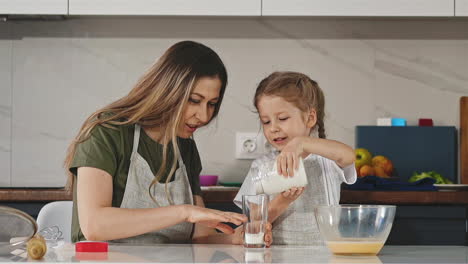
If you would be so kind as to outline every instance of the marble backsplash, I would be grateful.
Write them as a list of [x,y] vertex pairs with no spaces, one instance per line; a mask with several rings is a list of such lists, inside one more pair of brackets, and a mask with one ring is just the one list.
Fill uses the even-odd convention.
[[190,39],[204,43],[219,53],[228,68],[229,84],[219,118],[209,126],[198,131],[195,136],[204,167],[203,173],[221,175],[221,181],[242,181],[252,161],[235,159],[235,132],[259,132],[260,126],[252,104],[252,99],[257,83],[274,70],[302,71],[320,83],[326,95],[326,130],[328,137],[354,146],[354,126],[359,125],[374,125],[376,118],[390,116],[407,118],[410,124],[416,124],[419,117],[433,118],[435,125],[459,126],[459,98],[468,93],[468,19],[439,19],[299,18],[215,18],[95,17],[91,18],[74,18],[61,21],[12,21],[0,23],[0,136],[0,186],[64,186],[65,176],[62,164],[67,146],[86,117],[96,109],[126,94],[141,74],[171,45],[180,40]]

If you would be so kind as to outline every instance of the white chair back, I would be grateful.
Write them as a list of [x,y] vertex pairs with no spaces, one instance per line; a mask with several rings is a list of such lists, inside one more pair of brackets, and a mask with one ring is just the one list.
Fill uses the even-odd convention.
[[71,242],[71,231],[72,219],[73,201],[57,201],[46,204],[40,211],[37,218],[38,231],[48,227],[57,226],[61,232],[65,242]]

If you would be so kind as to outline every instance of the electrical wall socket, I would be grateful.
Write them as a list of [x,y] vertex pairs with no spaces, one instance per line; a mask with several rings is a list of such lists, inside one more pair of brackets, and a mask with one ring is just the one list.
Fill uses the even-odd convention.
[[236,159],[254,159],[264,154],[265,150],[265,142],[264,137],[262,133],[250,133],[236,132]]

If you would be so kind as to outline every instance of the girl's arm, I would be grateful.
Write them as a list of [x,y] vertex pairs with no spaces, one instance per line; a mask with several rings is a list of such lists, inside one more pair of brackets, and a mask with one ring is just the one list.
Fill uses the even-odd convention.
[[247,217],[235,213],[225,212],[189,205],[179,205],[156,208],[140,209],[129,209],[112,207],[112,195],[113,193],[112,176],[106,172],[100,169],[88,167],[78,167],[77,186],[77,201],[80,226],[83,233],[87,240],[112,240],[130,237],[166,228],[182,222],[199,223],[225,232],[232,233],[233,229],[221,222],[230,222],[238,225],[245,221]]
[[316,154],[334,161],[342,168],[349,166],[355,161],[355,154],[352,148],[345,144],[334,140],[324,139],[306,136],[302,137],[297,137],[291,140],[283,149],[278,157],[278,172],[284,176],[293,176],[294,170],[288,170],[288,168],[298,168],[298,161],[299,157],[305,157],[310,154]]
[[346,167],[354,163],[355,159],[355,153],[353,149],[349,146],[345,144],[338,141],[326,139],[317,138],[309,137],[302,138],[304,151],[309,154],[313,153],[324,157],[334,161],[342,168]]
[[304,189],[304,187],[300,187],[302,188],[292,188],[278,195],[269,203],[268,216],[268,222],[273,223],[279,216],[285,212],[289,205],[293,202],[303,193]]

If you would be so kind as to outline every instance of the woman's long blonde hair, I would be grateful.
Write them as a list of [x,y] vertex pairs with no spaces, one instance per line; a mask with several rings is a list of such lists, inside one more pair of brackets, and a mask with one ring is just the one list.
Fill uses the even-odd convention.
[[[217,116],[223,97],[227,83],[227,73],[223,62],[213,50],[199,43],[191,41],[183,41],[172,45],[139,80],[131,91],[124,97],[98,110],[89,116],[80,129],[78,134],[69,146],[64,164],[67,170],[69,187],[73,186],[74,176],[69,170],[74,157],[77,145],[89,138],[91,133],[95,127],[100,125],[112,128],[122,125],[138,124],[146,128],[158,128],[162,137],[159,142],[163,145],[162,163],[148,189],[150,197],[156,202],[151,192],[152,187],[161,180],[167,168],[168,152],[168,144],[172,142],[173,161],[165,183],[171,182],[177,166],[177,161],[180,154],[177,142],[177,128],[183,117],[183,111],[189,99],[190,94],[199,79],[203,77],[218,78],[222,83],[218,101],[210,121]],[[170,194],[169,196],[166,184],[166,195],[171,203]]]

